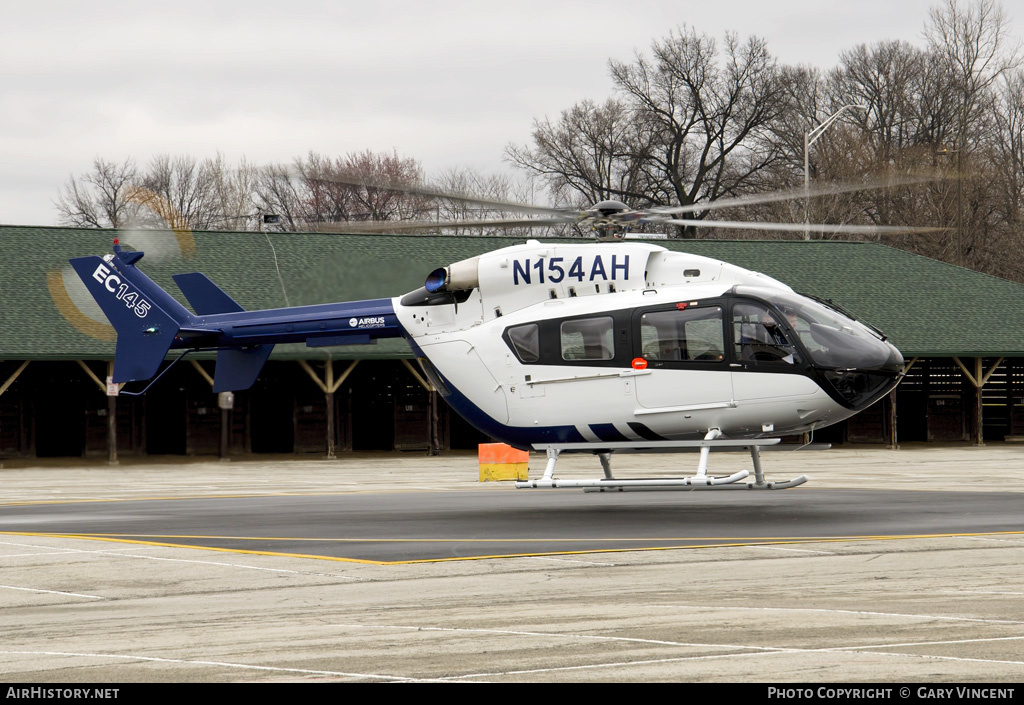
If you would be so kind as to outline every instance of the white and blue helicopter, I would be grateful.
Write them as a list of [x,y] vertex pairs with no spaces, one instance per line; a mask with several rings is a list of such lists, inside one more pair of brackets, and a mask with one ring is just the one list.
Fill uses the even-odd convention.
[[[532,240],[434,269],[420,289],[391,298],[247,311],[201,272],[173,277],[194,311],[189,311],[136,267],[144,253],[125,250],[115,241],[112,254],[71,259],[71,263],[118,333],[112,381],[119,383],[154,379],[169,350],[217,350],[214,392],[244,389],[252,386],[275,344],[301,342],[311,347],[371,343],[381,338],[406,338],[429,381],[457,412],[488,436],[518,448],[547,453],[543,477],[516,482],[520,488],[576,487],[592,491],[656,489],[785,489],[805,483],[806,476],[774,482],[765,479],[758,449],[779,443],[782,436],[808,433],[851,417],[892,391],[904,373],[904,358],[881,333],[827,302],[799,294],[777,279],[724,262],[622,237],[634,222],[801,229],[808,226],[694,221],[676,217],[696,206],[634,210],[615,200],[581,211],[521,207],[547,217],[525,221],[534,224],[569,222],[594,228],[602,241],[571,244]],[[612,452],[698,449],[701,457],[694,475],[670,479],[616,479],[610,468]],[[562,452],[590,452],[599,456],[604,476],[593,480],[558,480],[553,471]],[[714,448],[750,450],[755,478],[746,470],[722,477],[708,473],[709,451]],[[362,223],[347,229],[358,231],[438,227],[430,224]],[[922,228],[809,226],[833,231],[906,232]]]

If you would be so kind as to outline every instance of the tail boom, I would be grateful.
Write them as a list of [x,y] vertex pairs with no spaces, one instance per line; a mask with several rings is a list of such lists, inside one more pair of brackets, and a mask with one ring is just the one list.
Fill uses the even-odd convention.
[[213,391],[247,389],[255,380],[275,344],[300,342],[310,347],[375,343],[377,339],[404,336],[390,298],[265,310],[246,311],[204,275],[196,273],[174,277],[199,315],[194,315],[134,265],[144,255],[140,252],[123,252],[115,242],[113,255],[79,257],[70,262],[118,334],[112,380],[118,383],[152,379],[171,349],[219,350]]

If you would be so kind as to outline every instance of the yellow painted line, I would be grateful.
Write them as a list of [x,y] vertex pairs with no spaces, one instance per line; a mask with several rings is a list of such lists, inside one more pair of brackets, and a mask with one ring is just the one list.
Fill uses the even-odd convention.
[[32,532],[0,532],[3,535],[14,535],[47,538],[59,538],[100,541],[139,545],[192,549],[241,554],[304,558],[376,565],[385,565],[388,563],[378,561],[348,558],[341,558],[319,555],[261,551],[240,549],[231,549],[207,546],[115,538],[101,535],[44,533]]
[[[718,541],[741,542],[806,542],[860,540],[882,540],[912,538],[944,538],[1012,535],[1024,535],[1023,531],[1014,531],[892,535],[766,536],[747,537],[725,536],[704,536],[688,537],[668,536],[584,538],[580,537],[544,538],[350,538],[339,537],[327,538],[293,536],[289,537],[183,534],[101,533],[74,533],[75,537],[112,538],[139,537],[147,539],[192,539],[258,541],[294,541],[352,543],[534,543],[597,542],[620,543],[640,541]],[[68,536],[64,533],[32,532],[28,535],[43,536]],[[8,532],[0,531],[0,535],[26,535],[26,532]]]
[[[799,544],[905,540],[911,539],[954,538],[1009,535],[1023,535],[1024,531],[995,532],[829,537],[760,537],[747,539],[732,537],[718,539],[710,537],[650,539],[603,539],[610,541],[658,540],[663,541],[680,540],[725,541],[727,543],[611,548],[557,551],[547,551],[469,556],[386,561],[297,553],[225,548],[168,542],[121,538],[116,534],[68,534],[37,532],[0,532],[0,535],[9,535],[88,540],[176,548],[203,550],[228,553],[310,559],[383,566],[515,558],[587,555],[607,553],[642,551],[656,551]],[[166,538],[217,538],[265,540],[330,540],[352,542],[406,543],[415,542],[458,543],[485,542],[526,542],[513,539],[435,540],[421,539],[270,539],[263,537],[168,537]],[[534,539],[529,541],[545,542],[564,541],[570,539]],[[598,541],[602,539],[586,539],[590,541]]]

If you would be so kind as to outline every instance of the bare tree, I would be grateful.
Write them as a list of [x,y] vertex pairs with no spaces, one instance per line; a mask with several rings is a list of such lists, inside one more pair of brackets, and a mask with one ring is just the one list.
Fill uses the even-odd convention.
[[284,210],[291,211],[293,207],[305,223],[327,223],[369,221],[410,220],[416,218],[424,207],[422,199],[402,190],[388,187],[413,187],[423,182],[422,170],[416,159],[399,157],[396,153],[379,153],[368,150],[333,159],[311,152],[306,158],[295,160],[296,183],[292,186],[293,192],[287,196],[282,184],[277,184],[275,191],[277,202],[293,201]]
[[280,219],[277,225],[281,230],[296,231],[301,230],[308,221],[307,200],[302,180],[293,178],[292,169],[283,165],[271,165],[257,170],[254,188],[254,204],[258,212],[276,215]]
[[890,162],[897,151],[918,143],[922,136],[916,108],[920,103],[924,89],[927,61],[927,53],[903,41],[882,41],[870,47],[862,44],[840,55],[840,66],[831,73],[828,88],[830,99],[829,109],[834,110],[846,104],[866,105],[865,111],[849,111],[844,116],[848,122],[859,125],[873,146],[876,159],[882,163]]
[[77,179],[72,176],[65,185],[55,204],[60,224],[80,227],[124,227],[139,209],[139,203],[133,199],[137,189],[137,171],[134,161],[130,158],[118,163],[96,157],[93,162],[93,171]]
[[986,124],[994,87],[1001,78],[1021,63],[1021,41],[1010,38],[1007,17],[996,0],[976,0],[972,3],[962,4],[960,0],[945,0],[942,4],[930,10],[925,32],[931,49],[942,60],[957,98],[955,145],[968,150],[983,134],[979,128]]
[[1019,41],[1012,40],[1008,33],[1008,19],[996,0],[975,0],[972,4],[962,5],[959,0],[944,0],[943,4],[931,10],[926,28],[926,36],[932,49],[947,72],[955,100],[952,142],[947,152],[955,155],[957,177],[955,246],[952,260],[959,264],[978,265],[983,253],[992,249],[990,223],[993,211],[983,193],[988,190],[988,181],[974,182],[973,175],[989,169],[974,157],[984,153],[995,129],[992,107],[996,102],[996,89],[1000,81],[1021,63],[1021,47]]
[[1000,91],[993,114],[995,128],[992,145],[993,153],[991,161],[1000,171],[998,181],[1002,187],[1002,206],[1006,222],[1017,230],[1021,225],[1024,202],[1024,71],[1017,70],[1010,74]]
[[564,111],[556,123],[548,119],[534,122],[533,147],[510,145],[506,148],[506,157],[511,162],[544,181],[553,196],[552,204],[586,207],[603,200],[616,199],[639,205],[652,202],[657,180],[651,176],[651,150],[654,133],[644,128],[634,112],[624,101],[610,99],[602,105],[586,100]]
[[161,221],[174,229],[185,228],[199,230],[213,229],[223,221],[216,198],[216,166],[210,159],[200,163],[196,158],[185,155],[173,156],[165,154],[153,157],[147,170],[140,179],[143,188],[139,192],[139,200],[152,214],[161,220],[150,224],[159,227]]
[[721,49],[713,38],[684,27],[652,45],[653,59],[637,54],[632,62],[610,61],[611,75],[620,99],[600,105],[586,101],[563,113],[558,123],[535,122],[533,148],[508,148],[507,155],[512,162],[546,179],[557,195],[574,192],[590,202],[610,197],[618,198],[635,207],[654,205],[688,205],[746,192],[760,185],[761,173],[785,162],[785,152],[774,134],[786,112],[787,98],[778,68],[763,40],[753,37],[742,43],[734,34],[727,34]]
[[786,111],[785,93],[776,64],[762,39],[752,37],[742,44],[735,34],[727,34],[721,51],[713,38],[685,27],[653,45],[654,62],[638,55],[631,64],[611,61],[612,76],[618,90],[628,96],[642,124],[656,136],[651,155],[669,203],[687,205],[745,192],[754,186],[758,173],[783,159],[784,155],[774,137],[776,125]]
[[209,197],[213,204],[213,209],[216,215],[210,225],[211,229],[241,231],[253,229],[260,214],[256,210],[256,186],[259,176],[258,169],[243,158],[237,167],[229,168],[222,155],[218,153],[215,158],[204,162],[212,180],[212,189]]
[[358,153],[350,153],[339,165],[341,174],[357,179],[363,185],[352,188],[352,196],[359,209],[353,220],[410,220],[416,218],[425,205],[418,197],[399,191],[388,189],[386,185],[413,186],[423,183],[423,173],[417,159],[400,157],[395,153],[378,153],[368,150]]
[[446,224],[479,221],[516,220],[526,218],[521,211],[511,208],[502,208],[499,203],[534,205],[533,185],[527,180],[517,180],[506,174],[485,175],[468,168],[449,168],[429,181],[428,189],[458,198],[433,198],[434,215],[438,223],[438,232],[449,234],[464,234],[468,231],[474,234],[512,236],[549,236],[566,233],[564,227],[545,227],[534,229],[526,224],[492,225],[468,230],[464,227],[445,227]]

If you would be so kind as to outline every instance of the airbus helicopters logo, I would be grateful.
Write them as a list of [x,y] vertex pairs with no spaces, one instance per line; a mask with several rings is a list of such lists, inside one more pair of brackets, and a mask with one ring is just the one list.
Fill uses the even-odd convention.
[[349,320],[349,325],[353,328],[377,328],[385,326],[385,319],[382,315],[377,317],[370,317],[358,318],[354,317]]

